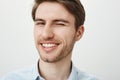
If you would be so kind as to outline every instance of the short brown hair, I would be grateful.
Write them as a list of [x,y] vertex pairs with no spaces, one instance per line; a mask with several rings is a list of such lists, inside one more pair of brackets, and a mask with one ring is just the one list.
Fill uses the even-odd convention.
[[48,2],[56,2],[62,4],[75,18],[75,22],[76,30],[77,30],[79,26],[83,25],[85,20],[85,11],[83,6],[80,1],[81,0],[35,0],[35,3],[32,10],[32,17],[35,22],[35,16],[36,10],[40,4],[47,1]]

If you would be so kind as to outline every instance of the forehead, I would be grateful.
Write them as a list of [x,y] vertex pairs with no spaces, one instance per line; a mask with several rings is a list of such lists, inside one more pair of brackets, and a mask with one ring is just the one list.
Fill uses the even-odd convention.
[[70,21],[73,20],[71,21],[75,20],[74,16],[70,13],[68,11],[62,4],[55,2],[45,2],[41,3],[38,7],[36,11],[35,18],[42,18],[47,20],[48,19],[54,19],[59,18],[66,19]]

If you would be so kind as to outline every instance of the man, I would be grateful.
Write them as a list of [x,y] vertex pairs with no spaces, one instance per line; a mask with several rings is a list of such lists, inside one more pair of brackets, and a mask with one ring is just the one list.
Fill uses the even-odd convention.
[[32,16],[34,21],[34,35],[36,47],[39,53],[40,57],[37,66],[34,67],[34,68],[21,71],[17,71],[9,74],[5,77],[4,76],[2,80],[96,80],[94,77],[78,70],[79,69],[75,68],[71,61],[72,52],[74,45],[76,41],[80,40],[84,32],[84,26],[83,26],[85,18],[85,12],[83,7],[79,0],[35,0],[35,4],[34,4],[32,12]]

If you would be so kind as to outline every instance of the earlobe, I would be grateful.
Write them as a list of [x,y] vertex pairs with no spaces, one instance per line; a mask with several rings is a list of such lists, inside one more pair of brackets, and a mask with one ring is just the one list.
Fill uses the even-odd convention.
[[84,31],[84,26],[82,25],[78,27],[80,28],[77,29],[76,36],[76,41],[80,40],[82,38]]

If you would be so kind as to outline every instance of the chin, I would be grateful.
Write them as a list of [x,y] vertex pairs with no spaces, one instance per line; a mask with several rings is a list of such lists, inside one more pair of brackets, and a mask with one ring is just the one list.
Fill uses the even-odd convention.
[[45,58],[41,57],[41,60],[48,63],[54,63],[59,61],[63,58]]

